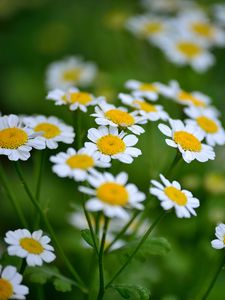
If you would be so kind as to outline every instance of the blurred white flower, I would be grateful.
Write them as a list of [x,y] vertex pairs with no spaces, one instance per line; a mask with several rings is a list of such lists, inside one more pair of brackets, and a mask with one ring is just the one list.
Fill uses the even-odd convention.
[[146,83],[135,80],[128,80],[125,84],[125,86],[126,88],[131,90],[134,97],[143,97],[149,99],[147,100],[155,101],[158,99],[158,95],[160,91],[158,86],[157,83]]
[[217,238],[212,241],[211,242],[212,247],[216,249],[221,249],[225,248],[225,224],[222,223],[217,226],[216,227],[215,234]]

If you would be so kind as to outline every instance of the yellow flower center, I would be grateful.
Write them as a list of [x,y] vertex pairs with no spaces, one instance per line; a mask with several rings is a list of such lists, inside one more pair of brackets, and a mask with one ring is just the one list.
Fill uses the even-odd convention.
[[64,71],[62,76],[65,81],[75,82],[75,81],[79,80],[81,73],[81,69],[77,68],[73,68],[75,69],[69,69],[65,71]]
[[46,138],[46,139],[50,139],[55,137],[59,135],[61,132],[61,131],[58,126],[48,123],[42,122],[44,123],[39,123],[34,129],[35,132],[43,132],[42,136]]
[[216,122],[207,117],[203,116],[196,118],[198,124],[202,129],[208,133],[211,133],[212,134],[217,132],[218,130],[218,125],[215,123]]
[[191,27],[194,32],[204,37],[205,37],[209,38],[213,36],[214,30],[214,28],[209,24],[200,22],[197,22],[193,23]]
[[135,121],[134,117],[130,114],[124,111],[117,109],[111,109],[105,113],[106,118],[110,120],[114,123],[117,124],[122,127],[127,127],[133,125]]
[[164,193],[166,194],[168,198],[177,204],[181,206],[185,206],[187,203],[187,198],[185,194],[183,192],[172,186],[171,186],[164,188]]
[[163,24],[159,22],[149,22],[144,25],[143,32],[144,35],[153,35],[158,33],[162,31],[163,29]]
[[0,131],[0,148],[12,149],[16,149],[23,145],[28,141],[28,137],[27,133],[23,130],[19,128],[7,128]]
[[13,287],[11,283],[7,280],[2,278],[0,278],[0,300],[7,300],[11,298],[13,294]]
[[225,236],[224,234],[223,242],[225,245]]
[[110,134],[100,138],[97,142],[97,146],[100,151],[101,152],[106,155],[114,155],[125,151],[126,147],[126,145],[122,139],[117,136],[115,136]]
[[157,112],[157,108],[155,106],[148,103],[144,101],[136,100],[135,101],[134,99],[133,104],[138,106],[139,109],[144,111],[147,112]]
[[195,106],[200,107],[205,107],[205,103],[201,100],[191,94],[184,91],[182,91],[178,93],[178,99],[181,101],[185,101],[189,102]]
[[178,131],[174,133],[174,141],[178,144],[185,150],[196,152],[200,152],[202,148],[202,145],[200,141],[192,134],[185,131]]
[[88,155],[84,154],[76,154],[67,159],[66,163],[73,169],[77,169],[75,168],[81,169],[85,169],[85,170],[90,168],[94,166],[94,161],[92,157]]
[[177,49],[181,52],[187,57],[189,58],[193,58],[197,56],[202,52],[202,48],[196,44],[191,42],[181,42],[177,44]]
[[86,105],[92,101],[92,97],[89,93],[83,92],[74,92],[70,94],[69,101],[71,103],[78,103],[84,105]]
[[148,83],[144,83],[140,85],[139,88],[140,91],[144,91],[157,92],[158,90],[158,89],[155,85]]
[[41,254],[44,250],[44,249],[40,242],[39,242],[32,238],[25,237],[20,240],[20,246],[24,249],[29,253],[34,254]]
[[117,183],[111,182],[107,182],[109,183],[105,183],[98,187],[96,191],[97,196],[101,201],[111,205],[118,205],[123,206],[127,204],[128,202],[128,197],[129,199],[128,193],[125,187],[124,186]]

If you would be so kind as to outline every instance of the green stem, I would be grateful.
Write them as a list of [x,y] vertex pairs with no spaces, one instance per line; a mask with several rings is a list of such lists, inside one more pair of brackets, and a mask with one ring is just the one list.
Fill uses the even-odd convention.
[[165,215],[166,213],[164,210],[159,216],[152,224],[143,236],[138,244],[132,253],[127,260],[116,273],[113,277],[107,284],[105,288],[106,289],[108,289],[114,281],[123,271],[129,264],[136,254],[141,247],[144,243],[150,234],[160,221]]
[[101,243],[98,260],[99,268],[99,290],[97,298],[97,300],[102,300],[104,296],[105,291],[104,274],[104,267],[103,262],[104,250],[106,237],[108,225],[109,223],[109,218],[105,217],[105,220],[103,230],[102,238]]
[[83,208],[86,219],[89,227],[90,231],[94,246],[94,249],[97,255],[98,255],[99,251],[98,252],[98,247],[95,237],[94,229],[93,228],[89,214],[86,209],[84,204],[83,203]]
[[33,205],[37,210],[45,225],[53,241],[58,249],[59,253],[68,269],[74,277],[77,282],[77,286],[84,292],[87,292],[83,282],[72,265],[71,264],[64,252],[63,248],[62,248],[60,243],[57,238],[53,229],[47,217],[43,211],[42,210],[39,204],[33,196],[25,180],[19,164],[20,163],[15,163],[15,168],[19,178],[30,200]]
[[20,274],[22,275],[25,271],[27,265],[25,257],[23,260],[22,258],[22,261],[20,269]]
[[0,165],[0,178],[1,182],[4,187],[5,191],[6,192],[9,199],[17,214],[18,218],[19,219],[21,224],[24,228],[28,228],[28,225],[23,213],[19,205],[18,206],[18,201],[15,200],[12,190],[9,186],[9,185],[6,179],[7,177],[6,175],[5,177],[5,172],[1,164]]
[[206,300],[208,297],[215,284],[218,277],[221,271],[225,265],[225,256],[224,254],[221,261],[220,259],[218,266],[214,275],[212,278],[212,279],[206,291],[203,296],[203,297],[199,298],[202,300]]
[[164,172],[162,173],[165,177],[169,175],[169,173],[173,171],[173,170],[177,165],[181,159],[182,157],[181,152],[180,154],[179,150],[177,150],[176,154],[170,166],[164,170]]

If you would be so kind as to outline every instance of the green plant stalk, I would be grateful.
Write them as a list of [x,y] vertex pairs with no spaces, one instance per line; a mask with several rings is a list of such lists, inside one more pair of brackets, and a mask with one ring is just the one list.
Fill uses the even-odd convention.
[[163,174],[164,176],[168,176],[170,172],[174,171],[173,170],[177,165],[182,158],[182,156],[180,152],[179,151],[178,149],[176,153],[176,154],[172,162],[172,163],[169,167],[169,168],[165,170]]
[[102,236],[101,243],[98,260],[99,270],[99,290],[97,298],[97,300],[102,300],[104,296],[105,291],[104,274],[104,267],[103,263],[104,251],[106,237],[108,225],[109,223],[109,218],[105,217],[104,227],[103,228],[103,232]]
[[92,241],[93,239],[94,249],[97,255],[99,254],[98,246],[95,238],[95,235],[93,227],[91,223],[91,220],[89,214],[86,209],[84,204],[83,203],[83,208],[86,219],[91,233]]
[[77,287],[79,287],[84,293],[87,292],[86,288],[83,282],[72,265],[71,264],[64,252],[63,248],[62,248],[60,243],[57,238],[53,229],[46,215],[42,210],[39,204],[33,196],[25,180],[19,164],[17,161],[15,164],[15,168],[19,178],[30,200],[33,205],[37,210],[40,215],[40,216],[45,224],[46,227],[55,244],[58,249],[59,253],[68,269],[74,277],[77,282]]
[[123,271],[129,264],[132,260],[138,251],[147,239],[153,230],[158,224],[165,215],[166,213],[164,210],[152,224],[143,236],[138,244],[132,253],[127,260],[116,273],[110,281],[106,284],[105,289],[108,289],[114,281]]
[[1,182],[4,187],[5,192],[6,192],[9,199],[17,214],[18,218],[19,219],[21,224],[24,228],[28,228],[28,224],[20,207],[15,199],[11,189],[6,179],[5,172],[1,164],[0,165],[0,176]]

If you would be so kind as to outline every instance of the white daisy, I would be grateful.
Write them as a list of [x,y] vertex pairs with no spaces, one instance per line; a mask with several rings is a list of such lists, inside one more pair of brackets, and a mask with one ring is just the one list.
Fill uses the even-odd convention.
[[112,166],[108,163],[101,162],[97,156],[97,154],[93,148],[82,148],[78,151],[70,147],[66,152],[61,152],[54,156],[50,156],[50,161],[54,163],[54,165],[52,169],[54,173],[55,173],[60,177],[67,177],[72,178],[77,181],[82,181],[86,180],[89,171],[95,167],[100,167],[104,168]]
[[72,110],[73,111],[78,109],[78,108],[84,112],[88,111],[87,110],[87,107],[91,105],[95,105],[99,100],[101,98],[96,98],[91,94],[87,92],[81,91],[77,88],[73,87],[74,88],[70,88],[67,90],[56,89],[49,92],[46,99],[49,100],[53,100],[55,103],[55,105],[68,105],[71,111]]
[[214,16],[219,23],[220,25],[225,26],[225,4],[219,3],[221,4],[217,4],[213,5],[213,12]]
[[86,142],[85,147],[95,150],[97,154],[96,158],[100,159],[100,161],[105,162],[109,162],[113,159],[117,159],[122,162],[131,164],[133,161],[133,157],[137,157],[143,153],[138,148],[132,147],[138,142],[138,138],[135,135],[127,134],[123,131],[119,133],[117,127],[110,126],[109,128],[105,126],[100,126],[98,129],[92,128],[88,130],[88,139],[93,142]]
[[127,129],[134,133],[135,134],[139,135],[144,132],[144,129],[140,126],[136,124],[142,124],[146,123],[146,119],[143,117],[137,116],[137,112],[129,113],[127,112],[126,108],[122,107],[118,107],[118,108],[111,104],[107,103],[105,102],[107,101],[102,101],[97,105],[100,105],[95,107],[95,113],[90,115],[96,117],[95,121],[98,125],[102,125],[107,126],[107,125],[115,127],[119,127],[124,130]]
[[36,133],[31,129],[27,127],[23,124],[23,119],[15,115],[4,116],[0,117],[0,155],[7,155],[9,159],[13,161],[22,160],[27,160],[30,156],[30,152],[33,148],[41,150],[45,148],[44,139],[40,135]]
[[161,206],[166,210],[168,210],[174,207],[176,214],[178,218],[190,218],[192,214],[193,215],[196,216],[196,213],[194,209],[200,206],[199,200],[198,199],[193,197],[192,193],[186,190],[182,190],[180,184],[176,181],[171,182],[167,179],[161,174],[160,175],[161,183],[155,180],[151,180],[151,182],[154,187],[150,187],[150,193],[158,198],[161,202]]
[[163,124],[159,124],[159,128],[162,133],[171,139],[166,139],[166,143],[170,146],[178,149],[181,153],[184,160],[189,163],[195,159],[201,162],[205,162],[209,160],[215,160],[215,153],[212,147],[208,145],[201,143],[204,138],[204,134],[201,129],[197,126],[193,126],[192,124],[187,124],[185,125],[182,121],[169,119],[169,121],[171,128],[168,126]]
[[80,57],[74,56],[72,57],[68,57],[60,61],[56,61],[49,65],[47,71],[46,75],[47,85],[48,89],[66,89],[77,85],[82,86],[86,86],[92,83],[95,78],[97,73],[97,69],[95,64],[88,62],[84,62]]
[[17,256],[22,258],[26,258],[26,261],[29,266],[41,266],[43,263],[43,261],[49,263],[55,260],[55,254],[53,253],[54,249],[49,243],[51,241],[49,237],[43,234],[42,230],[35,231],[31,233],[26,229],[19,229],[14,231],[8,231],[4,240],[8,245],[7,251],[10,256]]
[[131,90],[134,96],[139,98],[140,97],[144,97],[148,99],[149,100],[155,101],[158,99],[158,95],[159,91],[158,83],[146,83],[135,80],[129,80],[125,83],[125,87]]
[[198,7],[198,5],[196,2],[189,0],[146,0],[142,0],[143,6],[151,11],[159,13],[174,13],[186,10],[195,9],[199,8]]
[[160,119],[164,120],[164,121],[168,119],[169,117],[169,115],[164,110],[162,106],[161,105],[157,105],[149,104],[151,103],[145,101],[144,99],[135,97],[131,95],[127,94],[120,93],[119,96],[119,98],[124,104],[129,106],[133,108],[142,116],[146,119],[152,121],[156,121]]
[[225,248],[225,224],[221,223],[217,226],[216,227],[215,234],[217,238],[217,239],[211,241],[211,244],[213,248],[217,249],[221,249]]
[[23,277],[20,273],[18,273],[16,268],[13,266],[9,265],[3,268],[0,264],[0,299],[2,300],[15,299],[26,299],[26,295],[30,292],[27,286],[21,284]]
[[86,202],[86,208],[91,211],[102,211],[107,216],[111,218],[115,217],[128,219],[129,215],[124,208],[128,207],[132,207],[138,209],[143,209],[143,205],[142,203],[145,199],[145,194],[139,191],[134,184],[127,184],[128,176],[126,173],[122,172],[115,177],[109,173],[101,173],[92,171],[92,174],[88,176],[88,183],[94,188],[90,188],[83,186],[79,187],[79,190],[82,192],[92,196],[93,197]]
[[54,149],[58,147],[58,142],[62,142],[68,144],[69,144],[73,143],[75,135],[73,128],[73,127],[66,125],[59,119],[53,116],[48,117],[40,115],[39,116],[29,117],[25,117],[23,120],[26,125],[31,128],[36,132],[42,133],[42,135],[41,135],[44,139],[46,146],[50,149]]
[[220,121],[215,117],[215,115],[214,111],[209,108],[203,109],[198,109],[195,107],[189,107],[184,110],[187,115],[194,120],[187,120],[186,123],[197,125],[200,127],[204,134],[206,139],[206,141],[209,145],[214,146],[217,144],[220,145],[224,145],[225,143],[225,132],[222,126]]

